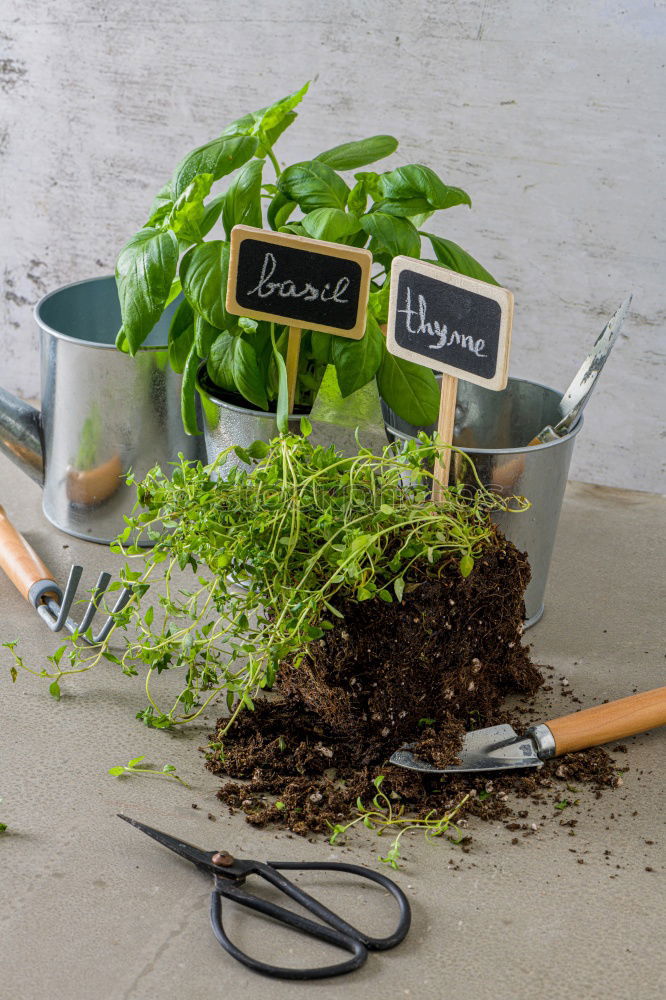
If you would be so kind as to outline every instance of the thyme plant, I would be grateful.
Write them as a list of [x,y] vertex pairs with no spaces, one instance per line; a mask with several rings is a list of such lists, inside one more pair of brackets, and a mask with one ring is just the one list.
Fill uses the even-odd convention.
[[[280,662],[288,658],[297,665],[316,641],[343,617],[338,607],[344,599],[400,601],[410,585],[410,568],[416,563],[431,565],[433,573],[453,559],[467,577],[494,533],[490,512],[527,507],[522,498],[501,499],[478,483],[476,491],[452,486],[439,503],[431,501],[432,467],[439,445],[423,435],[400,452],[388,445],[379,455],[361,447],[353,458],[309,441],[311,425],[303,418],[301,435],[281,435],[268,444],[256,441],[248,451],[238,447],[223,451],[210,466],[177,463],[171,479],[157,466],[137,486],[138,502],[114,548],[129,557],[120,579],[134,591],[102,646],[90,647],[70,641],[52,654],[50,668],[41,672],[57,690],[63,677],[91,669],[104,659],[120,666],[126,675],[144,672],[147,707],[138,714],[149,727],[166,728],[194,720],[220,693],[226,695],[230,727],[242,708],[252,708],[256,693],[274,681]],[[160,705],[153,691],[155,677],[164,671],[179,670],[183,684],[172,705]],[[215,473],[234,454],[243,461],[221,480]],[[190,569],[193,582],[187,589],[175,583],[177,571]],[[141,539],[152,542],[152,550],[138,546]],[[15,653],[17,667],[27,667]]]

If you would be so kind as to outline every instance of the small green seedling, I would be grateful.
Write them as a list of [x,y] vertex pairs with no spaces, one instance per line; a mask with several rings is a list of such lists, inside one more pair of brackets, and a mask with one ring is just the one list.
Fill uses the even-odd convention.
[[175,765],[169,764],[165,764],[161,770],[148,767],[140,767],[141,762],[145,760],[145,756],[140,756],[130,760],[126,765],[116,765],[108,769],[108,773],[113,776],[122,777],[128,775],[139,774],[143,774],[175,780],[187,788],[191,787],[176,773]]
[[385,776],[379,775],[372,781],[378,793],[373,798],[371,808],[366,808],[359,796],[356,803],[358,815],[355,819],[346,824],[331,825],[331,834],[328,842],[334,844],[351,828],[360,822],[367,828],[375,831],[379,837],[388,829],[394,831],[399,830],[385,856],[379,855],[379,860],[389,865],[394,869],[398,869],[401,858],[400,849],[400,842],[405,833],[414,830],[421,830],[428,841],[446,834],[453,843],[460,844],[464,837],[464,833],[452,820],[460,811],[469,798],[469,794],[465,795],[451,811],[439,817],[433,809],[423,818],[404,817],[404,804],[395,808],[389,797],[380,789]]

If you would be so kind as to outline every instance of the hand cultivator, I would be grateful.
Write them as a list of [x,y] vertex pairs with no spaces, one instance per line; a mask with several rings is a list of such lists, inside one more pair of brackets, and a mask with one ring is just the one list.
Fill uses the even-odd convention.
[[115,614],[123,609],[131,596],[131,590],[124,586],[102,626],[96,634],[88,633],[111,580],[111,575],[103,571],[99,577],[83,613],[81,620],[77,623],[69,616],[83,571],[83,566],[72,565],[64,592],[53,579],[50,571],[10,521],[4,509],[0,506],[0,565],[22,596],[31,603],[41,617],[54,633],[65,629],[88,644],[93,645],[103,642],[113,626]]

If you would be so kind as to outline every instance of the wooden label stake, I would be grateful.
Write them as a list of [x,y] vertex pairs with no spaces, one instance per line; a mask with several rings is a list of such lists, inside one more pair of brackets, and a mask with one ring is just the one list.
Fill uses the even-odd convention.
[[[392,265],[387,340],[387,347],[390,353],[442,373],[441,391],[437,433],[444,446],[452,445],[458,379],[470,381],[492,390],[502,390],[507,383],[514,296],[509,290],[454,272],[442,267],[406,257],[395,257]],[[433,498],[439,501],[448,487],[451,455],[450,447],[442,447],[434,469]]]
[[288,410],[289,414],[293,414],[294,410],[301,340],[301,328],[289,327],[287,353],[286,362],[288,389]]
[[[455,376],[443,375],[441,383],[440,405],[437,432],[438,437],[445,443],[452,443],[453,437],[458,380]],[[442,498],[443,491],[448,489],[451,452],[447,446],[440,450],[434,469],[433,499],[439,502]]]

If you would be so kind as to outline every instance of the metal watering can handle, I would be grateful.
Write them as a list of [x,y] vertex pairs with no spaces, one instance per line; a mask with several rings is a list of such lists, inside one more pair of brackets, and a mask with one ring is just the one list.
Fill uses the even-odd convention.
[[50,571],[28,543],[13,525],[3,507],[0,505],[0,566],[23,597],[32,603],[30,593],[35,584],[39,584],[41,593],[45,593],[44,584],[53,584],[49,591],[58,599],[62,596],[60,588],[54,582]]
[[0,387],[0,450],[13,462],[42,487],[44,479],[44,462],[41,429],[41,417],[40,412],[27,403]]

